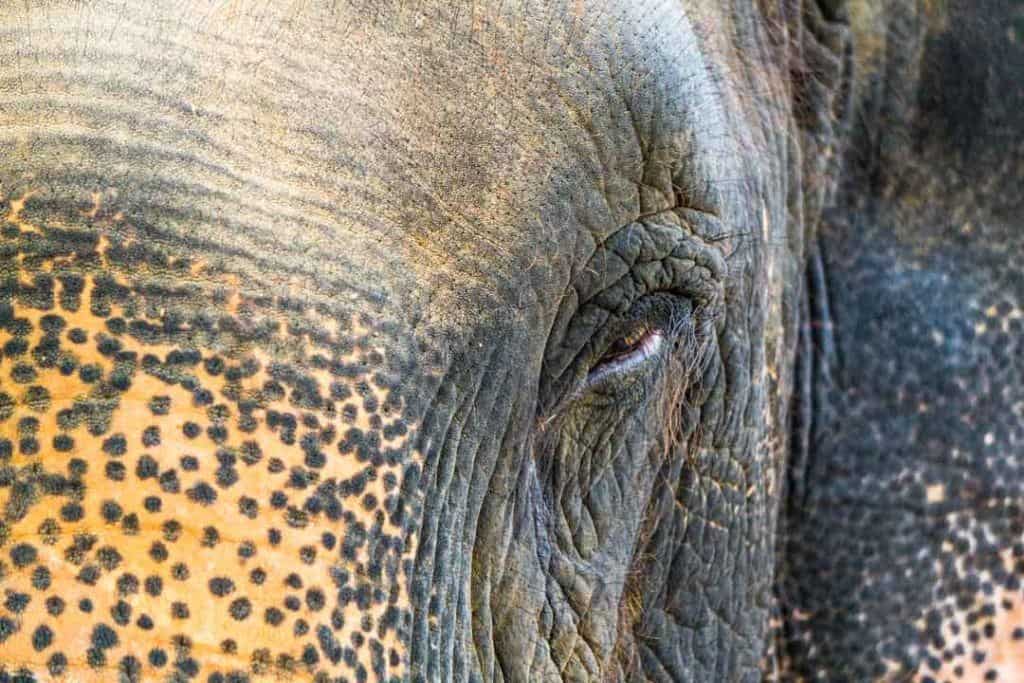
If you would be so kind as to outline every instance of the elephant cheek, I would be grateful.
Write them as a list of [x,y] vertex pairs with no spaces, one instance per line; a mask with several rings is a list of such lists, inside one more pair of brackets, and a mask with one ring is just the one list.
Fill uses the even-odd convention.
[[33,267],[19,266],[0,300],[2,363],[0,367],[0,575],[6,598],[0,605],[0,671],[21,668],[41,678],[64,673],[77,681],[155,680],[177,672],[211,681],[286,676],[385,680],[405,673],[408,608],[406,562],[415,552],[413,493],[400,498],[403,484],[413,488],[420,461],[409,445],[413,426],[394,387],[379,380],[387,361],[386,348],[373,346],[368,328],[246,297],[236,280],[197,266],[174,277],[216,287],[224,296],[202,291],[194,300],[178,301],[144,283],[149,263],[125,271],[108,258],[116,246],[101,240]]

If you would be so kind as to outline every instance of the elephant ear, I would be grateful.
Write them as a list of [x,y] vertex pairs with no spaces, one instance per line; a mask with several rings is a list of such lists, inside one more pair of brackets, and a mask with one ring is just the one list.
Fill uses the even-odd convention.
[[800,145],[802,201],[800,206],[791,207],[791,211],[800,213],[792,217],[803,223],[808,241],[813,240],[822,211],[832,202],[837,186],[844,146],[849,131],[854,98],[853,86],[854,42],[850,24],[849,2],[845,0],[783,0],[788,6],[790,33],[789,68],[792,87],[794,116]]

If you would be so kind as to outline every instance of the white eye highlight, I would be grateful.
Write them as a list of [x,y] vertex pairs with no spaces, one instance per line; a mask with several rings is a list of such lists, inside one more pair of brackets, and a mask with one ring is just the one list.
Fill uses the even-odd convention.
[[626,339],[616,342],[598,365],[593,368],[587,377],[587,384],[592,385],[613,374],[624,374],[636,369],[652,358],[658,355],[664,342],[664,335],[660,330],[651,329],[646,331],[636,339]]

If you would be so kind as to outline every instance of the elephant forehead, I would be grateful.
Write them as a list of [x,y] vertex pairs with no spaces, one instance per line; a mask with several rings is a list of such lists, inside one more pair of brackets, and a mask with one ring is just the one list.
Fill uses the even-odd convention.
[[428,292],[454,312],[468,297],[444,293],[474,287],[510,298],[558,284],[610,233],[641,215],[672,207],[678,168],[688,164],[687,192],[698,195],[704,183],[737,175],[720,164],[734,158],[703,45],[681,3],[664,0],[645,2],[556,3],[523,1],[469,9],[448,2],[382,4],[374,9],[358,3],[300,4],[230,3],[231,9],[159,2],[82,12],[74,4],[51,3],[28,15],[16,7],[0,9],[14,39],[0,47],[12,61],[28,53],[18,76],[0,83],[6,94],[3,139],[52,190],[65,183],[117,189],[124,202],[166,233],[194,235],[212,230],[220,246],[282,259],[322,281],[358,273],[364,287],[394,298],[404,284],[379,279],[379,271],[406,273],[411,297]]
[[414,554],[419,456],[409,445],[414,424],[387,375],[388,351],[367,321],[313,314],[298,303],[255,301],[234,278],[193,262],[178,279],[217,287],[191,299],[219,321],[179,309],[181,294],[155,287],[154,264],[138,257],[130,275],[119,266],[125,244],[63,233],[63,252],[40,259],[29,245],[51,233],[52,226],[32,224],[19,215],[24,201],[14,198],[4,221],[4,240],[20,246],[5,275],[0,307],[0,537],[3,595],[0,622],[3,664],[41,676],[69,673],[73,680],[109,681],[116,669],[132,680],[153,680],[172,671],[221,677],[344,676],[357,680],[403,674],[408,617],[407,570]]

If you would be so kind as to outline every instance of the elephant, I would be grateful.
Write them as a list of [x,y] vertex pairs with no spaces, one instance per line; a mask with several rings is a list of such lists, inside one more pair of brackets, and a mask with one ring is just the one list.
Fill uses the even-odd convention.
[[1014,257],[1024,253],[1024,4],[1018,0],[522,0],[475,2],[376,0],[29,0],[0,7],[0,681],[316,681],[1014,681],[1024,676],[1023,366],[1019,352],[1024,285]]

